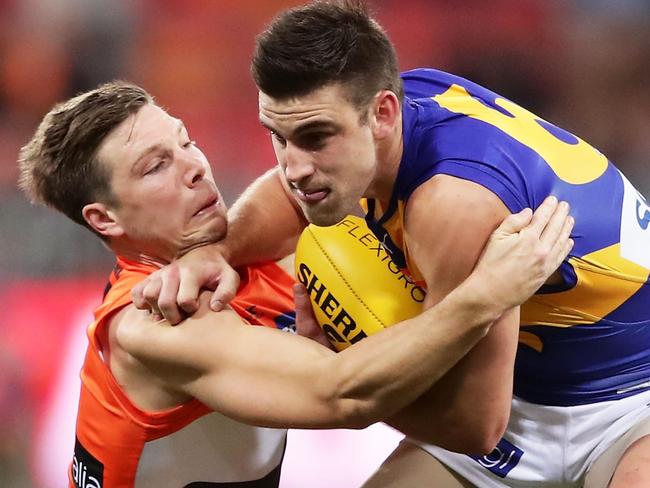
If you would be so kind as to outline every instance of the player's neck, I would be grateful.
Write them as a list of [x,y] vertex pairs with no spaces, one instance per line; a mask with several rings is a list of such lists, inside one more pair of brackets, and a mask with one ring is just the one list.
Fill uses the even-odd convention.
[[377,146],[377,172],[371,188],[366,196],[370,198],[374,198],[383,201],[387,201],[390,199],[395,181],[399,170],[403,152],[403,136],[401,119],[390,136],[380,141]]
[[122,242],[112,242],[109,247],[118,256],[134,262],[152,265],[158,267],[162,267],[170,263],[172,259],[167,259],[154,253],[142,250],[124,243]]

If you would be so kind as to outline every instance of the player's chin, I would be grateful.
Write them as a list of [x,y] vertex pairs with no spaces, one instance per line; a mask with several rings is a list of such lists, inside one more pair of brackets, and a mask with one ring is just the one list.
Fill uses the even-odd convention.
[[317,204],[309,204],[301,205],[305,216],[310,223],[318,226],[325,227],[335,225],[348,215],[352,211],[335,204],[335,202],[320,202]]
[[220,241],[226,237],[228,228],[228,221],[224,218],[213,223],[213,225],[209,228],[210,240],[212,243]]
[[213,218],[203,224],[186,235],[185,240],[192,245],[192,247],[214,243],[220,241],[226,237],[228,228],[228,224],[226,218]]

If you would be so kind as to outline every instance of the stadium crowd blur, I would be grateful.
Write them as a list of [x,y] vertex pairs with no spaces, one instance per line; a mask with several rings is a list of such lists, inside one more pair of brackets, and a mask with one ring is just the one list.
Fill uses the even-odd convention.
[[[255,35],[278,9],[302,2],[281,0],[0,0],[0,306],[0,486],[44,486],[48,467],[34,466],[49,455],[36,453],[46,405],[52,405],[62,375],[77,375],[63,366],[71,348],[83,348],[83,325],[100,297],[104,278],[112,265],[111,256],[91,234],[52,211],[31,206],[17,190],[17,154],[47,110],[58,101],[112,79],[129,79],[144,86],[175,115],[183,118],[191,134],[213,164],[215,176],[229,204],[251,179],[275,163],[267,133],[258,125],[256,93],[247,70]],[[397,46],[402,69],[428,65],[466,76],[504,95],[592,143],[619,165],[642,193],[650,195],[650,3],[645,0],[370,0],[370,4]],[[56,438],[47,445],[56,450]]]

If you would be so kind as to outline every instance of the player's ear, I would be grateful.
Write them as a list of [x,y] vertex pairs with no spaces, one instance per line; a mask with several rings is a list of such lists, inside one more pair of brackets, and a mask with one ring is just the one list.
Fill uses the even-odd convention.
[[106,205],[99,202],[94,202],[84,206],[82,210],[82,214],[85,220],[91,228],[101,235],[108,237],[118,237],[124,234],[124,230],[119,221],[115,212]]
[[399,117],[401,110],[401,104],[396,94],[389,90],[382,90],[375,95],[370,112],[370,121],[375,139],[383,139],[393,134],[395,127],[399,122]]

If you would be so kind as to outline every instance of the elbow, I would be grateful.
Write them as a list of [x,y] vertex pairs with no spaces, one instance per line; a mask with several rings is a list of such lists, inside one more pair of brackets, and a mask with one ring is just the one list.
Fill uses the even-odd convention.
[[497,446],[497,445],[501,440],[507,428],[510,416],[510,405],[508,404],[503,410],[495,414],[489,421],[485,422],[482,429],[478,429],[481,434],[477,440],[477,446],[479,449],[474,453],[480,455],[489,455]]
[[457,434],[450,433],[449,439],[455,438],[460,440],[457,449],[449,449],[462,453],[481,456],[489,455],[501,440],[507,428],[511,411],[511,396],[504,396],[503,401],[490,403],[481,411],[465,411],[448,424],[456,427]]
[[506,429],[508,420],[508,416],[499,416],[488,421],[484,419],[480,423],[472,422],[465,422],[461,424],[450,424],[448,429],[443,432],[439,432],[435,439],[428,440],[448,450],[464,454],[482,456],[490,454],[495,448],[502,437]]
[[457,436],[453,447],[449,450],[473,455],[484,456],[489,454],[494,450],[501,439],[507,427],[507,418],[495,419],[490,422],[486,422],[481,425],[471,428]]
[[474,455],[483,456],[489,455],[496,447],[502,436],[505,429],[501,430],[496,430],[483,432],[478,435],[474,435],[473,438],[469,439],[467,443],[464,447],[464,452]]
[[[474,432],[466,435],[456,433],[455,437],[444,440],[437,438],[437,445],[447,450],[463,454],[478,456],[484,456],[490,454],[496,447],[501,437],[495,434],[487,432],[485,433]],[[431,443],[432,439],[424,439],[420,438],[419,440]]]

